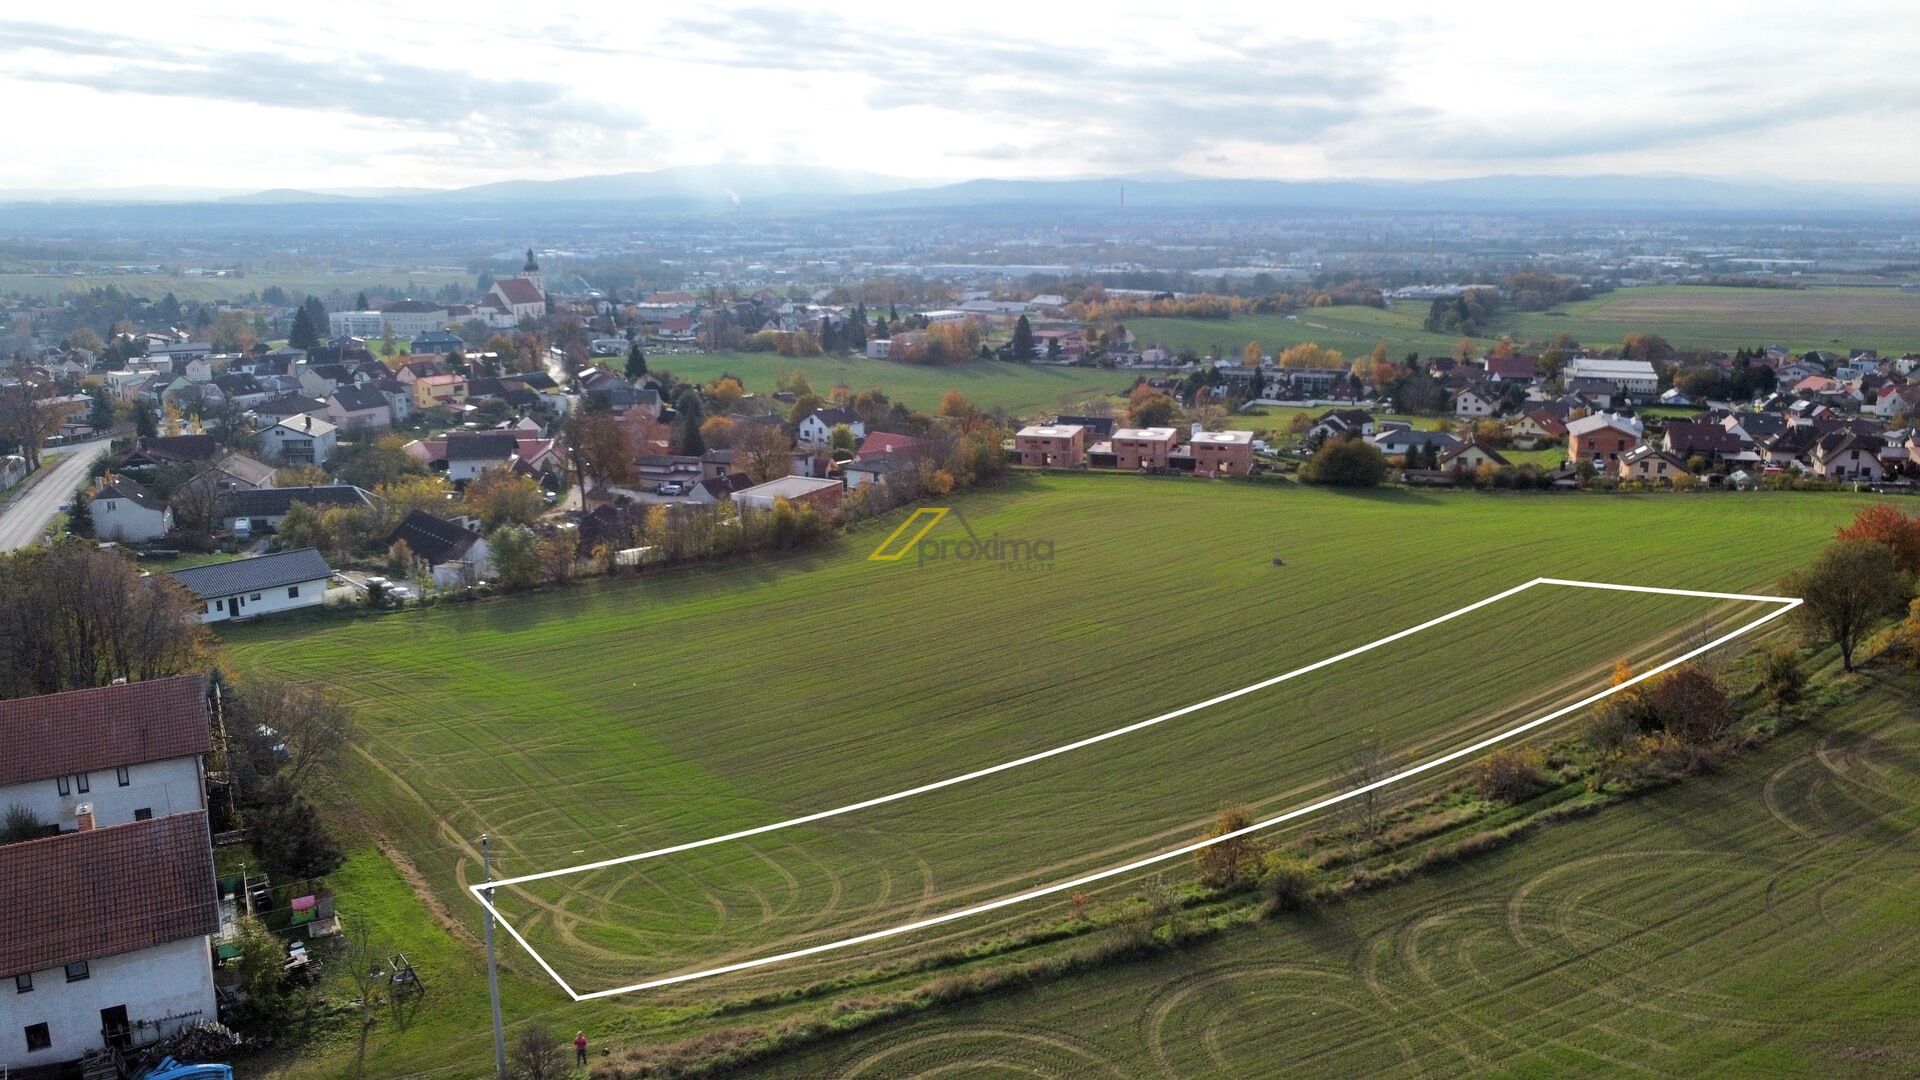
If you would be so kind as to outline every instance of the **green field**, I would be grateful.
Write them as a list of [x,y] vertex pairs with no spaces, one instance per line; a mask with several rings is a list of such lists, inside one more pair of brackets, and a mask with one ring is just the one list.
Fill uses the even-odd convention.
[[[1782,344],[1795,351],[1876,348],[1889,356],[1920,349],[1920,291],[1851,287],[1780,290],[1684,286],[1628,288],[1542,312],[1507,312],[1497,317],[1488,339],[1506,334],[1523,343],[1545,344],[1565,332],[1586,346],[1618,345],[1631,332],[1657,333],[1679,348],[1703,347],[1731,351],[1742,346]],[[1268,354],[1307,340],[1357,356],[1384,342],[1396,363],[1412,350],[1426,356],[1450,354],[1460,338],[1423,331],[1427,304],[1404,303],[1385,310],[1355,306],[1303,309],[1291,316],[1263,315],[1220,320],[1188,319],[1138,319],[1125,322],[1141,342],[1206,353],[1216,345],[1224,356],[1237,356],[1248,341],[1258,341]]]
[[[405,854],[434,903],[471,933],[478,910],[459,888],[477,877],[477,833],[493,833],[502,874],[531,873],[764,823],[941,777],[1153,715],[1331,654],[1544,574],[1720,590],[1761,589],[1807,559],[1857,504],[1840,495],[1542,497],[1388,492],[1352,495],[1296,487],[1089,476],[1024,478],[957,502],[979,534],[1050,538],[1057,552],[1050,571],[866,561],[891,519],[809,554],[501,600],[343,621],[291,620],[223,630],[235,668],[328,682],[354,698],[363,728],[339,787],[353,818]],[[1596,683],[1616,656],[1655,657],[1704,618],[1735,613],[1696,603],[1543,595],[1309,680],[1142,742],[980,786],[740,847],[513,892],[502,904],[583,990],[894,922],[1187,839],[1227,802],[1286,806],[1325,783],[1328,767],[1363,729],[1392,738],[1399,754],[1433,753],[1500,719],[1535,714]],[[877,962],[1007,932],[1037,913],[1015,909],[876,950],[573,1007],[509,946],[516,1016],[649,1038],[685,1031],[705,1002],[833,975],[854,978]],[[484,1046],[437,1047],[406,1031],[383,1033],[375,1052],[395,1068],[476,1061]]]
[[789,358],[767,353],[650,353],[649,367],[689,381],[706,382],[728,373],[742,379],[748,393],[772,395],[781,372],[797,368],[805,373],[814,391],[824,398],[838,383],[858,392],[878,387],[894,401],[931,413],[948,390],[958,390],[981,409],[1001,408],[1021,417],[1068,410],[1086,399],[1124,391],[1136,381],[1138,373],[981,360],[941,367],[913,365],[863,358],[827,357]]
[[1188,951],[941,1010],[782,1059],[747,1074],[772,1077],[872,1077],[928,1074],[1158,1076],[1911,1076],[1920,1070],[1920,1027],[1913,1023],[1920,885],[1914,842],[1920,834],[1920,685],[1888,683],[1727,769],[1538,835],[1504,851],[1379,895],[1239,932]]
[[351,295],[363,289],[398,288],[415,295],[426,295],[449,283],[472,286],[472,275],[430,270],[392,270],[370,269],[339,273],[258,270],[235,277],[193,277],[171,274],[44,274],[0,273],[0,296],[12,295],[51,300],[65,294],[112,286],[125,292],[157,301],[171,291],[180,301],[220,301],[257,293],[277,284],[295,298],[310,294],[325,296],[336,291]]

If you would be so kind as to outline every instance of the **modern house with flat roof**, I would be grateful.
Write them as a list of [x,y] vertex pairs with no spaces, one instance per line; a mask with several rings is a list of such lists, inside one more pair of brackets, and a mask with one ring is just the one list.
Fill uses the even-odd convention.
[[831,512],[836,508],[844,486],[840,480],[789,475],[731,493],[732,500],[743,509],[770,510],[782,499],[793,505],[808,504],[823,512]]
[[1146,469],[1151,470],[1168,468],[1172,452],[1179,444],[1179,429],[1162,427],[1158,428],[1122,428],[1115,431],[1110,441],[1116,460],[1116,468],[1127,470]]
[[1193,434],[1189,441],[1189,449],[1193,458],[1195,474],[1203,476],[1249,475],[1253,469],[1252,431],[1199,432]]
[[1056,423],[1023,427],[1014,438],[1020,465],[1038,467],[1077,468],[1085,463],[1087,429],[1081,425]]

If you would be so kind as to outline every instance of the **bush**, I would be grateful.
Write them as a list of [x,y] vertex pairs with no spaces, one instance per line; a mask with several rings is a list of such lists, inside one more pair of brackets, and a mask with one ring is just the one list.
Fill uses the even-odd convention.
[[1309,483],[1346,487],[1374,487],[1385,481],[1388,473],[1386,458],[1377,447],[1357,439],[1332,440],[1322,446],[1301,468],[1301,477]]
[[1534,747],[1506,747],[1487,755],[1474,764],[1471,771],[1476,790],[1484,799],[1509,803],[1523,802],[1545,788],[1549,783],[1544,752]]
[[1761,675],[1761,684],[1770,703],[1778,710],[1797,702],[1803,693],[1807,679],[1799,650],[1791,646],[1779,646],[1769,652],[1764,662]]
[[1261,861],[1259,882],[1263,899],[1263,914],[1269,914],[1296,911],[1306,907],[1312,899],[1316,886],[1314,873],[1310,864],[1302,859],[1279,852],[1269,852]]
[[[1220,889],[1231,887],[1239,882],[1242,872],[1259,857],[1258,844],[1248,836],[1240,836],[1199,849],[1195,854],[1201,884],[1209,888]],[[1252,817],[1243,809],[1234,808],[1223,812],[1206,835],[1208,839],[1221,837],[1245,828],[1252,823]]]

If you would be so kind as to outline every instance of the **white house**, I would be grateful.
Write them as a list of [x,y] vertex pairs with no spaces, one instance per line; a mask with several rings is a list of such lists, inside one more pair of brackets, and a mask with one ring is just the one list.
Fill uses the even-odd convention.
[[801,420],[796,429],[797,440],[801,445],[817,449],[830,445],[832,430],[843,423],[849,428],[856,439],[866,437],[866,426],[856,413],[843,407],[817,410]]
[[259,436],[262,453],[269,459],[287,464],[311,464],[324,466],[333,458],[337,443],[337,427],[327,420],[303,414],[283,419],[264,430]]
[[332,572],[318,552],[310,547],[292,551],[173,571],[172,578],[203,602],[202,623],[254,617],[321,605]]
[[337,428],[344,428],[350,431],[384,431],[391,427],[393,420],[392,406],[387,395],[374,385],[359,386],[342,386],[335,389],[327,400],[327,420]]
[[0,701],[0,803],[24,807],[47,825],[48,836],[0,846],[0,1035],[0,1071],[61,1065],[110,1043],[125,1050],[145,1045],[217,1016],[209,939],[220,923],[200,761],[212,746],[204,685],[196,675]]
[[173,516],[171,507],[134,480],[124,477],[109,477],[102,487],[97,490],[89,505],[94,519],[94,535],[100,539],[132,543],[145,543],[159,539],[173,529]]
[[492,577],[497,572],[486,541],[479,531],[479,522],[466,518],[450,520],[417,509],[411,511],[388,538],[388,547],[404,541],[413,555],[427,563],[434,585],[441,588],[457,587]]
[[1498,396],[1479,387],[1470,386],[1462,389],[1454,396],[1454,414],[1463,417],[1492,417],[1500,404]]

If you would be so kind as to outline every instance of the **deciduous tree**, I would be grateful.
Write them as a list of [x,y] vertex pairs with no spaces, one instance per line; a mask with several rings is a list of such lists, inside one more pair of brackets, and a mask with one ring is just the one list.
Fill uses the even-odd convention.
[[1794,575],[1787,582],[1787,590],[1805,601],[1794,612],[1802,626],[1836,644],[1841,652],[1844,670],[1853,671],[1855,650],[1866,632],[1882,618],[1901,609],[1910,593],[1910,580],[1900,572],[1890,547],[1872,540],[1845,540],[1829,546],[1809,568]]

